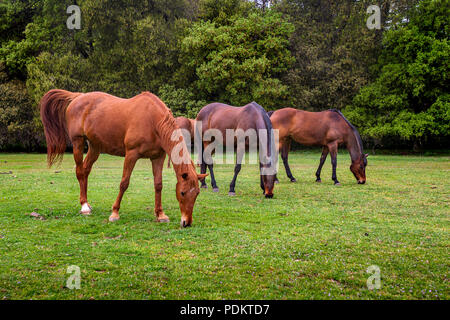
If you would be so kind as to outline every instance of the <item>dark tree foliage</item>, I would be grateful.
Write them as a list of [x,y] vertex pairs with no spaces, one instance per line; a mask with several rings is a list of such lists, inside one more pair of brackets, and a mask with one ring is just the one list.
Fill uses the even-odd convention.
[[[147,90],[158,94],[176,114],[194,118],[199,109],[207,103],[217,101],[239,105],[255,100],[269,110],[291,107],[317,111],[332,108],[343,109],[346,115],[357,124],[366,140],[386,140],[426,146],[431,142],[445,143],[448,136],[448,1],[436,0],[252,0],[1,0],[0,8],[0,149],[19,148],[30,150],[42,147],[42,132],[36,106],[44,93],[53,88],[84,92],[99,90],[123,97],[130,97]],[[377,4],[381,7],[382,30],[369,30],[366,26],[367,6]],[[81,6],[81,30],[69,30],[66,25],[68,5]]]

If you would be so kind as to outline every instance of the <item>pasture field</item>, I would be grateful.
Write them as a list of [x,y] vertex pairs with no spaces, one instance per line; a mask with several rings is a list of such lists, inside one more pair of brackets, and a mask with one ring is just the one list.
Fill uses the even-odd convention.
[[[258,165],[244,165],[237,183],[235,198],[227,195],[234,168],[230,165],[215,166],[220,193],[202,190],[195,207],[193,227],[180,230],[180,214],[175,195],[175,176],[172,169],[164,169],[163,208],[172,221],[167,224],[155,223],[153,211],[154,195],[150,161],[139,161],[131,179],[131,184],[122,202],[120,222],[108,223],[110,209],[117,195],[122,172],[123,158],[102,155],[94,167],[89,182],[89,200],[94,209],[91,217],[80,216],[79,193],[72,155],[66,154],[60,168],[47,169],[44,154],[0,154],[0,172],[13,174],[0,174],[0,299],[449,299],[450,195],[450,156],[395,156],[379,155],[369,157],[367,185],[357,185],[349,169],[349,155],[343,152],[338,156],[338,178],[343,185],[336,188],[331,180],[331,167],[329,158],[322,172],[322,184],[315,184],[315,172],[321,154],[317,151],[290,153],[291,168],[298,182],[290,183],[280,166],[280,184],[275,187],[275,199],[265,199],[259,188]],[[81,288],[77,290],[66,289],[67,269],[71,264],[81,268]],[[372,265],[379,266],[381,274],[381,289],[368,291],[366,281],[370,275],[365,271]],[[46,218],[42,220],[26,215],[34,211]]]

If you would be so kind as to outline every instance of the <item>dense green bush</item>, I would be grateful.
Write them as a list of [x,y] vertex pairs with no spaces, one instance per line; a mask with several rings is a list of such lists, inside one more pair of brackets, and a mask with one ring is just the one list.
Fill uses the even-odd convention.
[[395,138],[413,142],[416,147],[424,146],[429,140],[447,138],[450,134],[450,104],[448,87],[449,83],[450,54],[448,17],[450,16],[450,7],[448,2],[443,0],[424,0],[414,11],[409,22],[386,32],[383,42],[384,47],[379,59],[378,65],[380,73],[375,82],[365,87],[361,91],[354,99],[352,104],[346,108],[345,112],[349,119],[359,127],[363,135],[367,137],[382,139]]
[[160,89],[158,94],[160,99],[164,101],[167,106],[171,109],[175,117],[182,116],[187,117],[191,119],[195,119],[198,113],[207,103],[203,100],[196,100],[195,96],[192,92],[187,89],[178,89],[172,85],[163,85]]
[[181,47],[181,58],[185,73],[194,75],[193,88],[201,98],[228,103],[235,105],[244,105],[254,100],[265,106],[272,106],[286,100],[288,95],[288,87],[281,82],[279,76],[286,72],[293,61],[288,48],[289,38],[293,31],[293,25],[283,20],[281,14],[273,12],[264,14],[252,12],[245,16],[234,16],[229,23],[223,25],[215,21],[200,21],[194,24],[190,29],[187,36],[183,39]]

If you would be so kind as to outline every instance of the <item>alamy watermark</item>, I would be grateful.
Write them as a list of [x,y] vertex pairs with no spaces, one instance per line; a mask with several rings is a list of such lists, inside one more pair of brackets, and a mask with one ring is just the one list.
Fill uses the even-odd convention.
[[[243,164],[245,161],[249,164],[260,164],[262,175],[275,175],[278,169],[278,152],[277,147],[279,143],[279,131],[273,129],[269,130],[265,129],[249,129],[245,131],[241,129],[226,129],[225,136],[221,130],[215,129],[202,130],[202,123],[198,121],[195,124],[194,139],[192,139],[190,131],[183,129],[178,129],[173,131],[171,140],[176,143],[170,155],[172,161],[175,165],[191,163],[191,156],[189,151],[192,146],[192,140],[194,141],[194,149],[195,157],[199,164],[204,163],[208,165],[217,164]],[[248,150],[248,163],[245,155]],[[224,158],[224,149],[227,151]]]
[[65,273],[71,274],[67,280],[66,283],[66,287],[72,290],[75,289],[80,289],[81,287],[81,272],[80,267],[76,266],[77,265],[72,265],[67,268],[67,272]]
[[366,271],[367,273],[371,274],[367,280],[367,287],[369,290],[380,289],[381,289],[381,272],[379,267],[375,265],[371,265],[373,266],[369,266]]
[[67,14],[70,14],[66,22],[67,28],[71,30],[80,30],[81,28],[81,10],[79,6],[75,5],[71,5],[66,9]]
[[381,10],[379,6],[377,5],[372,5],[367,8],[367,14],[371,14],[368,18],[366,24],[368,29],[372,30],[375,29],[380,30],[381,28]]

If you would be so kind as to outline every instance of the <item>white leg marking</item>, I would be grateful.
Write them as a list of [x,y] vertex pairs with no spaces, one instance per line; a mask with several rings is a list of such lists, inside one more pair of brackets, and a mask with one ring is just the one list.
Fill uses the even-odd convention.
[[92,211],[92,209],[88,203],[84,203],[82,206],[80,213],[84,215],[90,215]]

